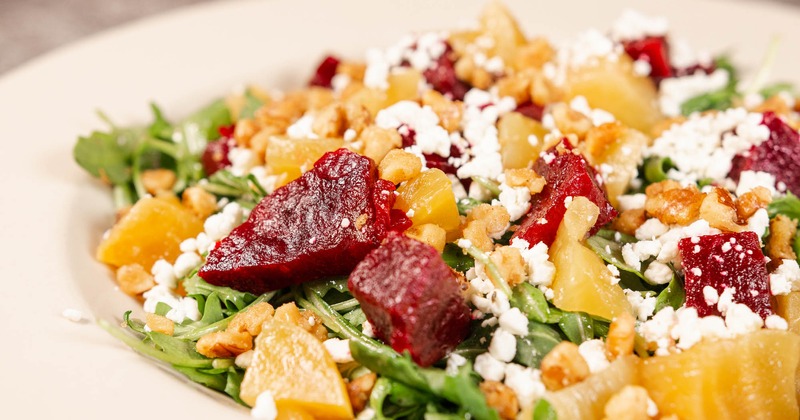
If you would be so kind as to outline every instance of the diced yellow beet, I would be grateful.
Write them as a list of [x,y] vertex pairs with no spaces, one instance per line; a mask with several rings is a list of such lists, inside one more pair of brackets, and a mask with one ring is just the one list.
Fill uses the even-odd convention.
[[394,207],[405,212],[413,211],[410,218],[415,226],[429,223],[435,224],[449,232],[457,230],[459,226],[459,216],[454,194],[452,190],[452,183],[445,173],[437,169],[430,169],[403,184],[397,189],[398,195]]
[[612,396],[626,385],[635,384],[637,380],[639,360],[636,356],[630,355],[616,360],[604,370],[590,376],[586,380],[555,392],[548,392],[544,397],[553,407],[557,413],[558,419],[603,419],[605,405]]
[[419,96],[419,87],[422,80],[422,75],[418,70],[411,68],[407,68],[403,70],[392,74],[387,77],[388,87],[386,93],[386,101],[385,106],[389,106],[397,102],[404,100],[416,100]]
[[[776,313],[785,319],[788,323],[789,331],[797,335],[800,335],[800,292],[795,291],[790,293],[787,295],[780,295],[776,296]],[[795,376],[796,392],[796,397],[799,404],[800,402],[800,364],[798,364],[798,368]]]
[[[631,181],[637,174],[637,168],[642,157],[643,150],[649,142],[649,138],[636,130],[626,127],[619,123],[610,123],[594,129],[587,137],[585,155],[591,164],[605,173],[604,177],[606,181],[605,187],[609,201],[613,206],[618,208],[619,203],[618,199],[619,195],[624,194]],[[596,136],[591,133],[602,133]]]
[[712,341],[704,341],[681,353],[649,358],[643,362],[640,371],[641,382],[664,415],[674,414],[683,419],[797,419],[799,414],[795,393],[794,375],[800,356],[800,337],[786,331],[762,330],[732,339]]
[[333,359],[318,339],[297,325],[272,320],[265,323],[261,332],[255,340],[255,351],[251,365],[246,371],[241,385],[240,398],[250,406],[254,405],[258,396],[265,391],[270,391],[279,410],[281,406],[290,407],[291,418],[304,418],[296,416],[307,413],[314,418],[325,419],[353,419],[353,413],[344,382]]
[[605,318],[610,320],[622,313],[631,311],[630,305],[621,287],[612,283],[612,275],[600,257],[581,243],[590,229],[595,223],[599,214],[599,208],[584,197],[574,197],[559,227],[555,240],[549,250],[550,257],[557,270],[552,285],[554,293],[553,302],[558,308],[569,311],[580,311]]
[[[540,123],[517,112],[513,112],[504,115],[500,118],[497,125],[498,131],[498,140],[500,144],[503,167],[509,169],[526,168],[538,158],[543,142],[544,137],[547,131]],[[531,141],[531,136],[535,136],[535,145]]]
[[505,63],[511,63],[519,46],[524,44],[526,40],[520,29],[518,24],[509,11],[501,2],[496,0],[489,2],[479,17],[480,27],[484,34],[494,41],[494,45],[489,51],[491,55],[500,56]]
[[385,108],[387,100],[386,92],[379,89],[362,87],[361,89],[349,96],[345,101],[349,103],[364,106],[370,113],[372,117],[376,116],[379,110]]
[[273,137],[269,142],[267,147],[266,156],[267,164],[273,174],[285,174],[284,183],[287,183],[297,178],[306,171],[311,169],[314,163],[325,153],[330,151],[334,151],[342,147],[344,143],[342,139],[335,138],[317,139],[294,139],[279,137]]
[[633,61],[627,56],[623,54],[616,60],[600,60],[575,69],[568,73],[566,84],[566,92],[569,99],[584,95],[591,107],[605,110],[613,114],[623,123],[640,131],[649,133],[652,126],[663,118],[657,103],[657,93],[655,85],[649,78],[637,75],[633,69]]
[[306,411],[291,404],[276,404],[278,414],[275,420],[314,420],[314,416],[313,416]]
[[117,222],[97,248],[96,257],[101,262],[115,266],[138,264],[149,271],[155,261],[162,259],[172,261],[180,255],[180,243],[186,239],[194,237],[203,231],[203,221],[173,197],[146,197],[139,200],[122,219]]

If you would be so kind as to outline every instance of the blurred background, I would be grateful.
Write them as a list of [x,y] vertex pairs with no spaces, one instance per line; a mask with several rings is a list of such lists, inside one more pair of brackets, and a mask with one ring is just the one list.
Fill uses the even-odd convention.
[[[0,0],[0,75],[37,56],[55,48],[111,27],[134,20],[188,5],[206,2],[211,0]],[[800,0],[766,0],[788,4],[800,7]],[[763,0],[716,0],[721,1],[765,1]]]

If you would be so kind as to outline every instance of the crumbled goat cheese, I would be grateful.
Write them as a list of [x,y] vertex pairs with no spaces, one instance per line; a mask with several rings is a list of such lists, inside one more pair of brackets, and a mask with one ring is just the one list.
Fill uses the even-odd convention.
[[409,101],[399,101],[393,105],[378,112],[375,122],[378,127],[389,129],[396,129],[404,125],[415,132],[415,141],[421,153],[437,154],[443,157],[450,157],[451,139],[449,133],[439,125],[439,118],[429,106],[420,106],[417,102]]
[[323,342],[324,347],[331,356],[334,362],[342,364],[351,362],[354,360],[350,350],[349,339],[331,338]]
[[649,37],[658,37],[665,36],[669,29],[669,21],[664,17],[653,17],[645,15],[635,10],[627,9],[614,22],[612,26],[611,33],[612,38],[619,41],[628,40],[637,40]]
[[263,391],[258,396],[254,405],[251,410],[251,417],[258,419],[269,420],[273,420],[277,418],[278,412],[275,401],[272,395],[269,391]]
[[475,372],[479,374],[484,380],[502,381],[505,375],[505,363],[496,359],[489,353],[484,353],[477,356],[475,360],[474,367]]
[[522,408],[530,407],[537,399],[544,395],[546,389],[541,380],[541,371],[512,363],[506,366],[504,384],[513,390],[517,397],[517,400]]
[[696,182],[703,178],[724,179],[730,171],[732,159],[738,154],[748,151],[751,147],[759,145],[769,137],[769,129],[761,123],[763,116],[757,113],[750,113],[742,108],[733,108],[710,115],[693,114],[685,123],[672,125],[644,151],[643,155],[669,157],[677,168],[667,172],[669,178],[684,182]]
[[703,293],[705,303],[710,306],[715,306],[719,301],[719,295],[717,291],[714,287],[709,286],[705,286],[702,291]]
[[494,333],[488,350],[492,357],[503,362],[511,362],[516,354],[516,339],[512,333],[500,328],[494,331]]
[[718,69],[710,74],[699,72],[686,76],[664,79],[661,84],[659,90],[659,104],[662,112],[668,116],[676,116],[681,115],[681,105],[687,100],[699,95],[718,90],[727,85],[729,78],[728,72],[722,69]]
[[457,171],[458,178],[464,179],[475,176],[479,176],[492,180],[497,180],[502,173],[503,168],[496,124],[498,117],[515,109],[517,105],[512,98],[497,98],[488,92],[473,88],[465,96],[464,101],[465,107],[462,122],[464,139],[469,143],[468,153],[465,155],[466,161]]
[[526,264],[526,269],[528,277],[528,281],[532,284],[538,286],[550,286],[555,275],[555,265],[549,260],[548,247],[543,242],[538,243],[532,247],[526,240],[519,238],[514,238],[510,244],[511,247],[519,249],[522,257]]
[[705,67],[707,67],[713,64],[713,57],[707,51],[694,51],[689,41],[680,37],[670,36],[669,60],[672,65],[677,68],[686,68],[698,65]]
[[237,176],[243,176],[248,174],[251,169],[257,165],[258,161],[254,152],[248,148],[238,147],[232,147],[228,153],[228,158],[231,163],[230,170],[231,173]]
[[528,318],[517,308],[512,308],[499,316],[499,324],[502,329],[514,335],[520,336],[528,334]]
[[314,121],[314,115],[309,113],[308,112],[287,128],[286,133],[289,138],[296,139],[317,139],[318,135],[314,132],[312,128]]
[[62,315],[65,319],[75,323],[80,323],[83,319],[83,313],[79,310],[70,308],[66,308],[68,309],[63,310]]
[[669,283],[673,277],[673,271],[668,265],[663,263],[659,261],[654,261],[649,264],[647,269],[643,273],[646,279],[652,284],[661,285]]
[[765,321],[765,326],[767,329],[782,330],[788,330],[788,324],[785,319],[778,315],[769,315]]
[[183,253],[177,258],[173,267],[175,278],[183,278],[189,274],[193,270],[201,265],[203,261],[201,257],[197,254],[193,252],[187,252]]
[[657,301],[656,297],[651,294],[647,294],[643,295],[641,292],[627,289],[623,289],[627,299],[634,313],[639,321],[645,321],[653,315]]
[[618,198],[620,209],[622,211],[641,209],[645,207],[646,199],[646,195],[639,193],[639,194],[620,195]]
[[650,218],[645,221],[635,232],[635,237],[639,240],[652,240],[657,238],[665,234],[669,229],[669,227],[661,222],[658,218]]
[[446,50],[445,40],[448,33],[440,32],[428,32],[415,37],[410,35],[402,37],[397,43],[383,50],[375,48],[367,50],[366,57],[367,64],[364,77],[364,84],[368,87],[382,89],[389,88],[387,79],[393,68],[400,66],[403,62],[407,62],[412,67],[421,72],[433,67],[438,59]]
[[254,354],[254,350],[249,350],[240,354],[235,358],[234,362],[236,366],[242,369],[246,369],[251,366]]
[[159,284],[143,294],[145,301],[143,305],[144,312],[155,313],[158,303],[163,303],[167,305],[171,308],[166,315],[166,317],[177,323],[181,323],[187,318],[195,321],[200,319],[200,314],[196,300],[189,297],[182,297],[174,293],[169,286]]
[[500,205],[506,209],[510,216],[510,221],[515,221],[519,219],[527,213],[531,206],[530,200],[531,196],[530,191],[525,187],[512,187],[504,182],[499,185],[500,193],[497,200],[493,200],[492,205]]
[[372,325],[369,321],[365,321],[362,325],[362,333],[367,336],[370,337],[375,337],[374,329]]
[[585,97],[579,95],[572,99],[569,104],[572,109],[585,115],[591,120],[594,126],[598,126],[615,121],[616,120],[613,114],[601,109],[592,109]]
[[770,291],[772,295],[786,295],[795,290],[800,290],[800,267],[796,260],[788,259],[783,259],[781,265],[769,276],[770,286]]
[[773,196],[777,195],[776,182],[775,176],[766,172],[745,170],[741,172],[737,186],[735,191],[737,196],[741,196],[746,193],[758,187],[763,187],[770,191]]
[[766,209],[761,208],[756,211],[751,217],[747,219],[747,230],[756,233],[760,238],[764,236],[769,226],[770,218],[769,220],[769,215]]
[[606,355],[606,347],[604,342],[599,339],[593,339],[585,341],[579,345],[578,349],[580,354],[586,361],[592,374],[602,371],[611,364]]
[[154,278],[156,284],[165,286],[169,288],[175,288],[177,285],[177,279],[172,265],[164,259],[159,259],[152,265],[151,272]]
[[565,82],[567,73],[572,69],[595,64],[602,60],[616,61],[622,52],[621,46],[602,33],[594,29],[590,29],[580,33],[573,38],[557,46],[557,51],[555,61],[543,65],[543,74],[557,85],[561,85]]

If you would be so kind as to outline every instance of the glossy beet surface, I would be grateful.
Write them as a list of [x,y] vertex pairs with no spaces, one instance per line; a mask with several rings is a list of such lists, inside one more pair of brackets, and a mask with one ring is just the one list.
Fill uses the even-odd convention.
[[759,145],[752,148],[744,155],[737,156],[733,161],[733,166],[729,176],[737,182],[741,173],[746,170],[767,172],[775,176],[776,180],[785,184],[786,189],[796,194],[800,194],[800,137],[797,132],[772,112],[766,112],[764,116],[763,124],[769,128],[770,132],[769,139]]
[[534,164],[534,170],[546,179],[547,183],[541,193],[532,196],[531,209],[514,236],[527,240],[532,246],[539,242],[551,245],[571,199],[578,196],[584,196],[600,208],[600,213],[595,225],[589,234],[594,234],[599,228],[616,218],[617,212],[607,199],[603,188],[598,183],[599,177],[584,158],[569,147],[567,142],[563,142],[564,147],[559,146],[551,149],[540,157]]
[[336,71],[340,61],[336,56],[326,56],[319,65],[309,83],[310,86],[317,86],[327,88],[331,88],[332,79],[336,75]]
[[368,252],[377,247],[384,238],[392,225],[390,210],[394,201],[394,184],[378,178],[374,161],[344,149],[327,153],[316,162],[313,169],[263,199],[253,210],[248,220],[219,242],[209,254],[206,263],[200,270],[200,276],[210,283],[259,294],[323,277],[348,274]]
[[647,37],[642,39],[623,41],[623,46],[627,54],[635,60],[645,61],[649,63],[651,67],[650,77],[657,81],[673,76],[673,72],[669,59],[669,47],[667,41],[664,37]]
[[774,313],[769,288],[769,278],[763,253],[762,253],[758,236],[752,232],[740,232],[685,238],[679,242],[679,250],[685,274],[686,305],[697,309],[699,316],[719,315],[716,303],[707,304],[703,291],[704,287],[712,286],[720,296],[725,289],[731,287],[735,288],[734,301],[746,305],[754,312],[764,318]]
[[460,343],[468,333],[470,318],[470,311],[462,296],[455,276],[433,247],[400,234],[390,234],[385,244],[369,253],[350,275],[348,285],[349,289],[360,303],[363,310],[379,338],[387,342],[398,352],[408,351],[414,361],[423,366],[428,366],[439,360]]
[[218,171],[231,165],[228,155],[232,147],[235,147],[235,140],[228,136],[224,136],[219,139],[208,143],[201,157],[201,162],[207,177]]
[[435,64],[423,72],[423,76],[428,84],[435,90],[442,94],[450,97],[450,99],[458,100],[462,100],[469,89],[469,85],[457,78],[454,67],[455,63],[454,53],[448,44],[446,51],[437,60]]

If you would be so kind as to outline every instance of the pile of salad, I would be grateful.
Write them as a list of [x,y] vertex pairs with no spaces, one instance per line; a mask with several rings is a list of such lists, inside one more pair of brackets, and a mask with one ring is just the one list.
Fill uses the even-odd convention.
[[492,1],[472,29],[411,34],[388,48],[367,50],[365,61],[328,55],[303,88],[282,92],[250,86],[209,104],[182,121],[169,120],[155,104],[150,125],[108,128],[78,139],[73,156],[80,166],[112,187],[118,218],[99,244],[96,259],[114,268],[119,289],[143,302],[142,316],[124,313],[122,326],[101,320],[99,324],[135,350],[248,407],[255,418],[572,419],[651,419],[798,418],[800,339],[800,239],[800,145],[798,107],[791,84],[764,84],[766,67],[750,81],[741,80],[728,58],[696,51],[671,33],[667,21],[627,10],[606,31],[588,30],[560,42],[525,35],[503,5]]

